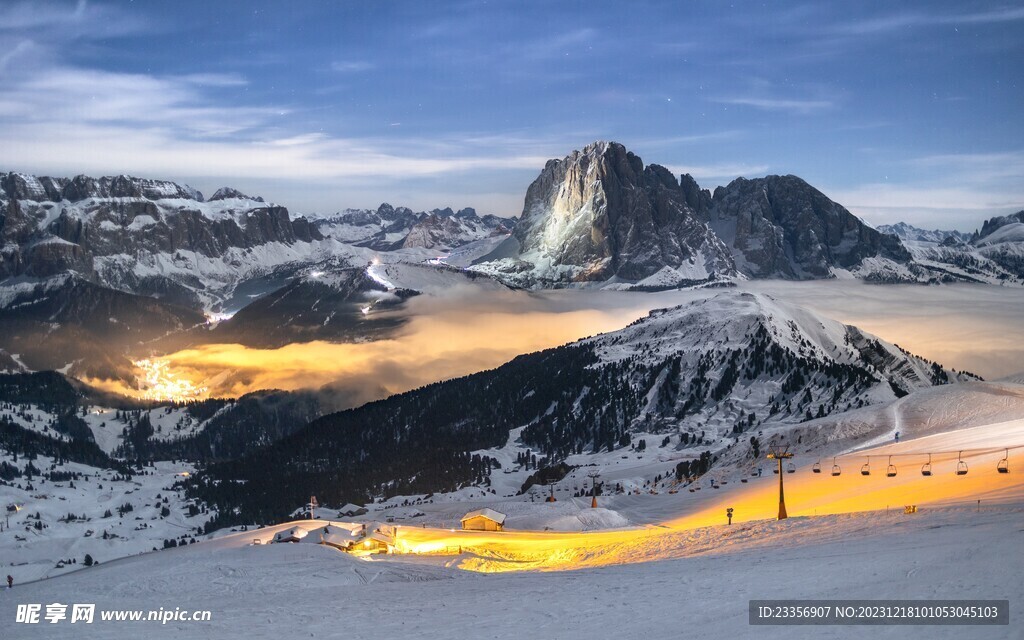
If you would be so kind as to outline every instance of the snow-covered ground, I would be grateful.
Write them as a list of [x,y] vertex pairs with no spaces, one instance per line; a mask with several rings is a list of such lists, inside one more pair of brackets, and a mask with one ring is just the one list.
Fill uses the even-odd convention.
[[[249,533],[107,563],[52,580],[20,585],[0,594],[0,621],[19,638],[138,638],[191,637],[256,639],[289,637],[542,638],[586,639],[660,637],[762,638],[1021,638],[1020,606],[1024,605],[1024,578],[1019,563],[1006,561],[1021,554],[1021,508],[949,508],[923,510],[913,515],[878,512],[708,527],[672,537],[673,559],[646,562],[643,553],[628,564],[555,573],[476,574],[445,567],[446,558],[370,557],[360,559],[318,544],[253,545]],[[777,598],[837,599],[922,598],[982,598],[1010,600],[1010,627],[758,627],[748,625],[748,601]],[[14,624],[17,604],[96,603],[95,623]],[[106,610],[161,610],[211,611],[208,622],[101,622],[99,613]],[[652,545],[656,558],[664,550]]]
[[[188,515],[188,503],[181,492],[173,488],[174,483],[195,470],[192,465],[185,463],[157,462],[143,473],[126,480],[113,471],[75,463],[63,463],[58,470],[77,475],[73,480],[51,481],[37,475],[30,481],[21,478],[0,487],[0,523],[4,524],[0,537],[0,571],[13,575],[20,582],[59,575],[82,565],[87,554],[100,562],[162,548],[165,540],[199,537],[198,529],[210,518],[209,514]],[[54,460],[41,456],[30,463],[42,472],[53,470]],[[23,469],[28,462],[22,457],[13,464]],[[16,511],[8,511],[7,506],[15,506]]]

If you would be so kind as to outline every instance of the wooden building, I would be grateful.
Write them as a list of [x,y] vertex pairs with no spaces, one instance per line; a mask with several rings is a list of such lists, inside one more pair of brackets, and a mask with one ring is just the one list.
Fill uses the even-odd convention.
[[488,508],[483,508],[467,513],[461,520],[462,530],[491,531],[502,531],[506,515]]

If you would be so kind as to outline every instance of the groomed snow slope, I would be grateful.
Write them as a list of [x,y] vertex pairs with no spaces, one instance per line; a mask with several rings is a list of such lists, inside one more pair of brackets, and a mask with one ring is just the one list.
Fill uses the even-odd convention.
[[[20,639],[120,639],[196,637],[254,640],[288,637],[547,638],[594,640],[609,638],[699,637],[741,639],[807,638],[1000,639],[1019,637],[1024,581],[1019,566],[1006,560],[1020,554],[1021,509],[931,509],[914,515],[871,513],[722,526],[696,530],[676,540],[676,559],[568,572],[479,575],[406,559],[361,560],[324,546],[305,544],[249,546],[250,533],[113,562],[52,580],[17,586],[0,597],[0,621]],[[1010,600],[1011,627],[749,627],[748,600],[769,598],[981,598]],[[95,603],[98,610],[210,610],[210,622],[110,622],[13,625],[17,603]]]

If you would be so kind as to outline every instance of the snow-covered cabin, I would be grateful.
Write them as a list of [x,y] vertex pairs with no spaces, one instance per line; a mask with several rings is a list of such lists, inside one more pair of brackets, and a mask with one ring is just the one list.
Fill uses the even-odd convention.
[[363,553],[392,553],[394,546],[394,541],[393,537],[389,536],[378,530],[374,530],[360,541],[351,547],[351,551]]
[[357,529],[352,530],[341,527],[328,525],[319,531],[316,535],[320,544],[331,546],[340,550],[347,551],[363,537],[365,530]]
[[295,526],[285,530],[276,533],[273,539],[273,543],[289,543],[298,542],[307,536],[308,531],[300,526]]
[[340,508],[338,512],[339,516],[351,517],[363,515],[369,511],[364,507],[349,503]]
[[483,508],[467,513],[461,520],[462,530],[495,531],[502,531],[506,515],[488,508]]

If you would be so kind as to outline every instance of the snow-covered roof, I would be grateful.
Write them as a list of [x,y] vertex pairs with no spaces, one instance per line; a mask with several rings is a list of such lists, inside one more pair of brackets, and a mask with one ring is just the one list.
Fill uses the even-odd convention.
[[394,543],[393,537],[389,536],[378,530],[375,530],[369,534],[366,538],[373,540],[386,544],[390,545]]
[[298,540],[303,538],[308,534],[307,530],[299,526],[295,526],[286,530],[278,532],[274,537],[275,541],[291,540],[292,539]]
[[360,538],[359,529],[352,530],[342,527],[328,525],[320,529],[311,531],[301,542],[321,543],[325,543],[337,546],[345,547],[349,545],[354,541]]
[[480,508],[482,509],[475,510],[468,513],[462,517],[461,521],[465,521],[477,517],[483,517],[502,525],[506,518],[505,514],[493,510],[489,508]]

